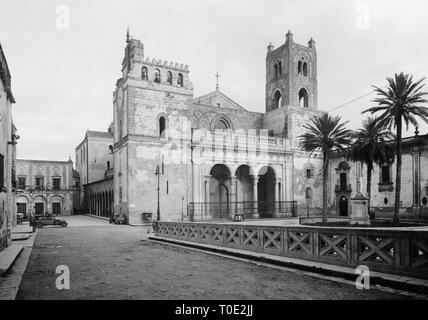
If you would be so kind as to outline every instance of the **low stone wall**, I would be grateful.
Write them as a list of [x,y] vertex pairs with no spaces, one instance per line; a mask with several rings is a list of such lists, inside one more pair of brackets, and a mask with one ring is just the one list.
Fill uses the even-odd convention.
[[368,266],[370,270],[418,277],[428,279],[428,231],[400,230],[373,228],[341,228],[302,226],[289,226],[283,227],[228,224],[191,223],[181,222],[159,222],[157,232],[158,236],[214,245],[258,252],[355,268],[360,265]]

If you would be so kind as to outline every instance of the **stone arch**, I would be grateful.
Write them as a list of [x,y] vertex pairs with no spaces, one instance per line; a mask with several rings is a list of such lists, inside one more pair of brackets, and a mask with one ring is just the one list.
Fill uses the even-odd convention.
[[172,84],[172,73],[171,71],[167,71],[167,82],[168,84]]
[[53,214],[59,214],[63,213],[64,199],[64,197],[60,195],[54,195],[51,197],[51,201],[52,209],[51,207],[52,213]]
[[253,185],[254,175],[254,171],[250,164],[239,164],[235,170],[236,182],[236,201],[240,202],[243,201],[254,201],[254,189]]
[[282,95],[280,90],[279,89],[275,89],[273,94],[272,97],[273,102],[272,107],[272,109],[276,109],[281,107],[282,105]]
[[177,80],[177,85],[182,86],[184,85],[183,75],[182,73],[178,73]]
[[17,211],[18,213],[22,213],[24,216],[24,218],[27,218],[29,213],[30,213],[30,209],[29,204],[30,204],[29,199],[29,197],[23,194],[18,194],[16,198],[17,207]]
[[161,83],[161,73],[159,69],[155,69],[154,74],[154,82],[157,83]]
[[210,170],[209,191],[210,213],[211,217],[219,219],[224,219],[229,217],[231,213],[230,201],[231,191],[231,172],[230,167],[225,164],[215,164]]
[[[217,128],[217,124],[222,121],[225,125],[225,129],[224,127],[223,130],[233,130],[233,124],[230,118],[225,114],[217,114],[211,121],[211,122],[210,126],[211,130],[215,130]],[[219,129],[221,129],[220,127]]]
[[47,200],[45,196],[38,194],[33,196],[33,200],[32,202],[34,206],[35,210],[35,214],[40,215],[45,215],[43,214],[47,213]]
[[147,67],[143,66],[141,70],[141,78],[144,80],[148,80],[148,71]]
[[309,108],[309,92],[306,88],[302,87],[299,91],[298,94],[299,102],[299,106],[303,108]]
[[275,170],[271,165],[266,165],[259,169],[257,178],[258,178],[257,188],[258,194],[257,193],[258,209],[259,213],[261,217],[272,217],[274,213],[275,201],[279,201],[276,198],[276,187],[277,175]]
[[167,114],[163,113],[159,113],[156,119],[157,125],[157,136],[161,138],[166,138],[168,137],[168,133],[169,123]]

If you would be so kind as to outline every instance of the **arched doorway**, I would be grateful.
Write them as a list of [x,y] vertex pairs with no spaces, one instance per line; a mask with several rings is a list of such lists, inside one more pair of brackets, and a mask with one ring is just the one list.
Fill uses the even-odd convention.
[[229,168],[225,165],[221,164],[217,164],[213,166],[210,172],[210,176],[211,175],[209,188],[210,192],[209,197],[210,201],[210,214],[212,218],[224,219],[230,217],[230,201],[231,179],[230,180],[231,174]]
[[259,171],[258,176],[259,176],[257,189],[258,191],[258,208],[260,217],[273,217],[274,213],[275,205],[275,184],[276,176],[275,172],[273,168],[269,166],[265,166]]
[[339,212],[340,216],[348,216],[348,198],[345,196],[341,196],[339,202]]

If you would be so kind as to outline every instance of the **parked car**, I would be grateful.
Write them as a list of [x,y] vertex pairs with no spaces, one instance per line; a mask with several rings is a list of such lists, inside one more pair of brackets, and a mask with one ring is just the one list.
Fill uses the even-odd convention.
[[110,225],[111,223],[120,224],[127,224],[127,216],[123,214],[119,214],[112,217],[109,219]]
[[36,225],[38,228],[42,228],[43,226],[52,225],[64,227],[67,227],[68,223],[64,220],[56,218],[58,217],[48,216],[37,216],[35,220],[36,220]]

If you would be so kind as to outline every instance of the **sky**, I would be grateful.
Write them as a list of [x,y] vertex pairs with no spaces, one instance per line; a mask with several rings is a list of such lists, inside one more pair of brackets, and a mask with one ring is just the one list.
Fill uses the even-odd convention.
[[[142,41],[145,47],[145,55],[154,58],[188,64],[195,97],[213,91],[216,83],[215,73],[220,72],[220,90],[249,111],[265,112],[265,58],[269,41],[277,48],[284,43],[286,31],[291,30],[297,43],[306,44],[311,37],[316,41],[318,60],[318,109],[328,111],[349,103],[331,112],[341,116],[352,130],[358,128],[365,116],[360,112],[373,105],[372,85],[385,86],[387,77],[399,72],[411,73],[418,79],[428,74],[428,1],[420,0],[322,0],[146,0],[142,1],[126,0],[42,0],[38,1],[18,0],[1,0],[0,5],[0,40],[7,59],[12,78],[12,90],[17,103],[13,105],[13,115],[20,137],[17,147],[17,158],[59,160],[74,159],[74,149],[83,139],[87,129],[105,131],[113,118],[112,95],[116,81],[121,77],[121,64],[124,54],[126,29],[129,24],[131,36]],[[428,134],[428,125],[421,125],[421,134]],[[415,129],[411,128],[405,135],[412,135]]]

